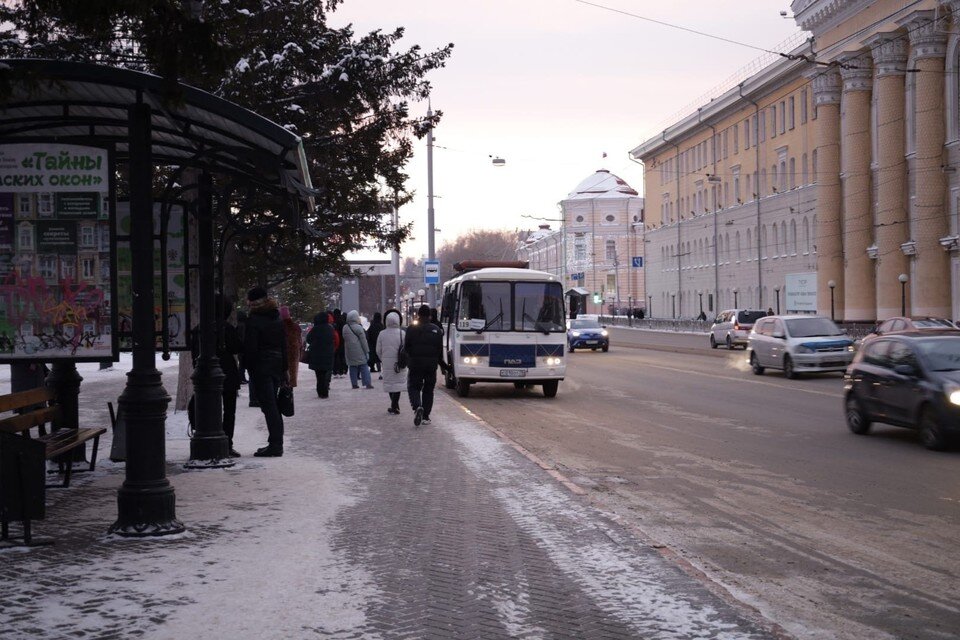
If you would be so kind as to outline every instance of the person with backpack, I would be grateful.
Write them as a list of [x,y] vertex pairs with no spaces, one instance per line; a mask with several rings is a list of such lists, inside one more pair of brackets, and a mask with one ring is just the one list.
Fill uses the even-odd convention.
[[375,350],[382,364],[382,370],[383,390],[388,393],[390,400],[390,406],[386,411],[393,415],[399,415],[401,394],[407,387],[407,370],[405,362],[401,362],[400,353],[404,349],[405,331],[401,328],[402,322],[402,317],[398,309],[391,309],[386,312],[385,317],[386,328],[379,333]]
[[418,323],[407,330],[404,343],[404,349],[408,356],[408,362],[407,388],[411,406],[414,411],[414,425],[430,424],[430,414],[432,409],[438,366],[445,371],[447,366],[443,360],[443,329],[430,321],[430,307],[425,304],[418,308]]

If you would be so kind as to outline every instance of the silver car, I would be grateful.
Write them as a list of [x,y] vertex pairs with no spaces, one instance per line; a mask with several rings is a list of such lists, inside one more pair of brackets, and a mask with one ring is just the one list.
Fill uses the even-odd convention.
[[784,316],[768,316],[757,320],[749,337],[749,361],[755,375],[761,375],[767,367],[783,370],[787,378],[794,379],[802,372],[817,372],[844,371],[855,356],[853,342],[830,318],[805,315],[788,315]]
[[715,349],[722,344],[731,350],[736,346],[746,348],[750,332],[756,320],[767,315],[763,310],[731,309],[718,314],[710,330],[710,346]]

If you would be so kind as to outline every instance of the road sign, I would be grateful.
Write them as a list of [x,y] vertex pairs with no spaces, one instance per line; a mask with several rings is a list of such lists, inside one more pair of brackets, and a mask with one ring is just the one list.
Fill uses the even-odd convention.
[[643,266],[643,257],[641,256],[636,256],[632,257],[632,267],[635,268],[642,268]]
[[439,276],[440,264],[439,260],[424,260],[424,283],[428,285],[433,284],[439,284]]
[[574,273],[570,274],[570,279],[573,280],[580,280],[584,279],[584,272],[576,272],[578,273]]

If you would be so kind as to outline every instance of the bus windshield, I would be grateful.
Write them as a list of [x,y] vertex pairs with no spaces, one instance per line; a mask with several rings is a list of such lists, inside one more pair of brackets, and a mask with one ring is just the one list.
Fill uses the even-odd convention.
[[479,331],[534,331],[547,333],[565,331],[562,291],[560,284],[555,282],[528,282],[470,281],[462,284],[457,323],[458,328]]
[[516,282],[514,293],[514,329],[520,331],[535,331],[544,332],[565,331],[563,307],[562,302],[562,290],[560,284],[555,282]]

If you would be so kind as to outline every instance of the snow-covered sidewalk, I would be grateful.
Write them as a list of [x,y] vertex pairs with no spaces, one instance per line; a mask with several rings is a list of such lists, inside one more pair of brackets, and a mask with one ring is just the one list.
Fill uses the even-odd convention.
[[[124,479],[122,466],[105,460],[95,473],[78,477],[70,490],[48,492],[47,519],[36,524],[36,533],[57,540],[52,547],[0,551],[0,625],[4,638],[295,638],[490,637],[759,638],[772,636],[755,617],[726,603],[633,534],[598,512],[498,437],[439,388],[431,425],[414,429],[408,406],[399,417],[386,414],[387,396],[380,390],[352,390],[346,379],[334,379],[329,400],[319,400],[312,389],[312,374],[303,366],[296,395],[297,415],[288,420],[284,457],[257,459],[249,455],[267,440],[262,417],[241,395],[235,446],[244,456],[233,469],[185,470],[189,449],[184,412],[168,415],[168,474],[177,494],[177,513],[188,532],[164,538],[124,539],[105,535],[116,514],[116,491]],[[123,388],[123,373],[98,372],[81,393],[82,414],[92,420]],[[175,388],[175,363],[163,363],[167,390]],[[516,402],[549,402],[532,396]]]

